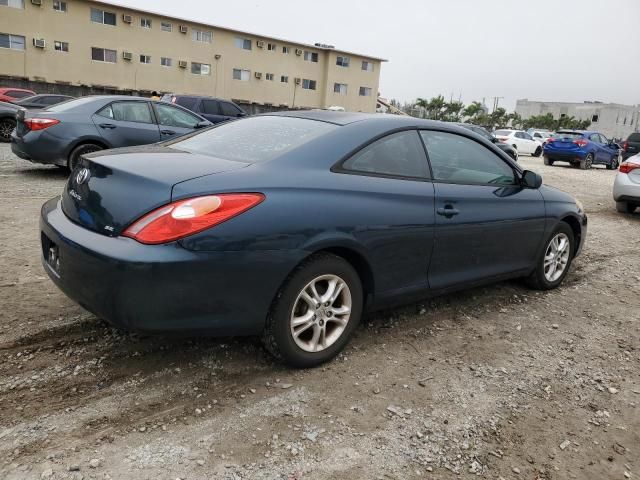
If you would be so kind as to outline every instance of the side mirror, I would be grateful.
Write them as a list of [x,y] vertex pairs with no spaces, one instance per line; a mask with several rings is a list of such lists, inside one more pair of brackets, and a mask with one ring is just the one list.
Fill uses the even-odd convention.
[[237,114],[238,119],[239,118],[247,116],[248,115],[244,112],[241,112]]
[[212,125],[212,123],[206,120],[200,122],[195,125],[195,129],[200,129],[208,127]]
[[538,189],[542,184],[542,177],[538,174],[534,172],[529,170],[525,170],[521,178],[521,185],[526,188]]

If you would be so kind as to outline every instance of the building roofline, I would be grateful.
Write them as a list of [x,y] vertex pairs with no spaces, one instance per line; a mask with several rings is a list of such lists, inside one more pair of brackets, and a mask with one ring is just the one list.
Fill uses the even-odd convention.
[[520,102],[543,104],[569,105],[582,106],[599,106],[603,107],[610,106],[616,106],[630,108],[640,108],[640,105],[615,103],[616,102],[585,101],[581,102],[570,102],[556,101],[534,100],[525,99],[516,99],[516,105]]
[[90,3],[126,9],[131,11],[153,15],[204,26],[211,28],[267,39],[283,42],[324,51],[333,51],[356,56],[372,60],[376,60],[382,62],[387,62],[388,60],[383,58],[340,49],[325,47],[307,43],[251,32],[200,21],[183,17],[175,16],[165,13],[153,10],[147,10],[123,4],[119,2],[115,2],[103,0],[85,0]]

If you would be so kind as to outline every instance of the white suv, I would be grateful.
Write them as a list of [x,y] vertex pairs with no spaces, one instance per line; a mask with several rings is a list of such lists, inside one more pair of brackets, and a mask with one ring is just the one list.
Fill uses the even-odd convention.
[[633,213],[640,205],[640,154],[629,158],[621,164],[615,179],[613,190],[613,197],[616,202],[616,209],[622,213]]
[[537,157],[541,155],[543,151],[543,146],[541,142],[532,138],[529,134],[521,130],[501,129],[494,132],[495,137],[502,142],[511,145],[516,148],[519,154],[529,154]]

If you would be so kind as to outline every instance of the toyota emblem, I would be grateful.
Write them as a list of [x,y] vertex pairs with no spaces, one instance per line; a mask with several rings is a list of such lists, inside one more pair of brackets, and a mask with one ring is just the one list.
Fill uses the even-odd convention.
[[76,182],[79,186],[80,185],[84,183],[89,179],[90,173],[88,169],[87,168],[83,168],[78,171],[78,172],[76,176]]

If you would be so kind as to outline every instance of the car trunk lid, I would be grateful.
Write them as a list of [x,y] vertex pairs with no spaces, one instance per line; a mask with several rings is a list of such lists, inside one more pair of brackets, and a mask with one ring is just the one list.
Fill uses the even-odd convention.
[[250,164],[210,156],[184,152],[159,145],[110,150],[91,154],[84,157],[69,177],[62,196],[62,209],[68,218],[88,229],[109,236],[117,236],[131,223],[150,211],[170,202],[172,187],[177,183],[202,176],[220,173],[245,167]]

